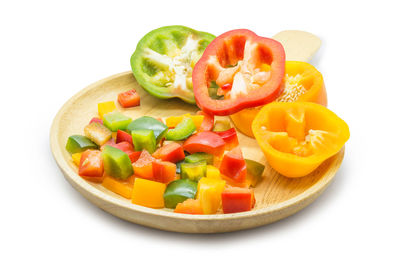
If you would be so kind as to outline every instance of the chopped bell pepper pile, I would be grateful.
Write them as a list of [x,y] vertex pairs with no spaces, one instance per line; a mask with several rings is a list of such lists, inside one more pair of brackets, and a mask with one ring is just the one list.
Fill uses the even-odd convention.
[[[103,187],[122,197],[129,199],[134,204],[152,208],[165,208],[174,209],[175,213],[196,214],[208,214],[240,212],[251,210],[254,206],[254,191],[250,186],[254,184],[252,175],[247,176],[247,164],[242,154],[236,132],[229,122],[221,120],[214,121],[214,117],[205,113],[189,114],[178,116],[173,116],[162,119],[145,116],[135,119],[129,117],[124,114],[124,105],[120,104],[121,111],[112,102],[98,103],[99,117],[92,118],[89,124],[84,127],[84,135],[74,135],[69,137],[66,148],[71,154],[72,161],[78,166],[78,172],[81,177],[92,182],[101,183]],[[234,187],[240,187],[245,196],[240,197],[227,193]],[[252,173],[257,172],[257,178],[261,179],[263,171],[248,170]],[[120,94],[117,101],[121,101]],[[259,168],[264,168],[260,163]]]

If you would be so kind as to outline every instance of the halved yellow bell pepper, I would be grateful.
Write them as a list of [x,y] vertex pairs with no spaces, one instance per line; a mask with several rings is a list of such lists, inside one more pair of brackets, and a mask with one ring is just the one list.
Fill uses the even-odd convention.
[[256,116],[252,125],[252,129],[256,139],[272,168],[283,175],[289,177],[301,177],[310,173],[314,170],[324,161],[330,157],[338,153],[350,136],[348,125],[334,113],[325,107],[321,105],[309,102],[274,102],[264,106]]
[[133,188],[133,184],[130,183],[125,181],[115,179],[111,177],[105,177],[102,182],[102,186],[115,193],[125,198],[130,199],[131,199],[132,195]]
[[[313,66],[305,62],[293,61],[287,61],[285,67],[286,74],[285,77],[284,89],[281,95],[275,100],[279,102],[314,102],[326,106],[327,104],[327,96],[322,74]],[[243,133],[250,137],[254,137],[251,127],[253,121],[262,106],[246,109],[245,109],[230,116],[236,127]]]
[[143,206],[153,208],[164,208],[164,199],[163,195],[166,188],[166,184],[140,178],[135,178],[133,190],[132,195],[132,203]]
[[221,204],[221,195],[224,189],[226,183],[224,180],[204,177],[199,180],[198,184],[197,195],[197,199],[199,199],[204,214],[215,214],[218,210]]
[[184,118],[188,117],[192,118],[197,130],[199,129],[204,119],[204,116],[202,115],[192,115],[188,113],[180,116],[173,116],[166,118],[166,123],[167,127],[172,128],[176,127]]

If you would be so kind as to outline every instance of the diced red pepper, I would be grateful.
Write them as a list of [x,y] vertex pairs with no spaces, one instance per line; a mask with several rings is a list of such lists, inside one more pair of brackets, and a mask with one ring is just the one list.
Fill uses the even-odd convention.
[[131,134],[128,133],[124,131],[120,130],[117,131],[116,139],[116,143],[124,142],[125,141],[131,143],[133,145],[132,137]]
[[176,165],[173,163],[165,161],[157,160],[152,162],[153,173],[153,177],[155,181],[167,184],[176,179]]
[[254,207],[255,203],[254,190],[246,188],[230,187],[226,187],[221,196],[222,202],[223,213],[234,213],[239,212],[250,211]]
[[225,142],[219,135],[213,132],[209,131],[202,131],[192,136],[183,143],[183,149],[189,152],[189,153],[204,152],[218,156],[222,155],[224,151]]
[[89,124],[94,123],[98,123],[103,124],[103,120],[99,118],[95,117],[91,119],[89,123]]
[[225,149],[227,150],[231,150],[239,145],[237,134],[235,128],[231,128],[231,129],[224,131],[216,132],[225,142]]
[[103,181],[103,177],[104,169],[101,153],[99,150],[87,150],[82,153],[79,166],[79,175],[85,179],[92,182],[95,182],[99,183]]
[[225,154],[223,158],[220,167],[220,173],[230,178],[239,183],[244,183],[246,180],[246,172],[247,174],[245,161],[243,158],[242,153],[239,147],[237,147]]
[[134,107],[140,105],[140,97],[138,93],[137,93],[135,89],[133,89],[119,94],[118,97],[118,101],[121,105],[121,106],[125,108]]
[[185,157],[184,151],[182,147],[179,143],[173,142],[163,146],[157,150],[152,154],[152,156],[163,161],[168,161],[174,163],[178,162],[184,159]]
[[138,160],[132,164],[134,170],[134,174],[140,177],[148,179],[153,179],[153,171],[152,162],[156,160],[155,158],[150,155],[147,151],[148,150],[143,150]]

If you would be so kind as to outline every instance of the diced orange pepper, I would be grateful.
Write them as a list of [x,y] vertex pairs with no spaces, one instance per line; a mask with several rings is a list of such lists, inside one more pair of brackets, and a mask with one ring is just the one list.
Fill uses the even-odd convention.
[[[314,102],[326,106],[327,104],[327,96],[322,74],[314,67],[312,65],[305,62],[291,61],[286,61],[285,69],[286,73],[284,88],[283,93],[275,100],[281,102]],[[244,109],[230,116],[235,125],[240,131],[246,135],[254,138],[251,126],[254,119],[260,110],[262,106],[254,107],[255,108]]]
[[204,213],[205,214],[215,214],[218,210],[221,204],[221,194],[224,189],[226,181],[222,180],[207,178],[205,177],[200,179],[198,183],[197,198],[199,200]]
[[254,120],[252,127],[256,139],[272,168],[283,175],[289,177],[302,177],[312,172],[325,160],[339,152],[349,138],[350,134],[347,124],[335,114],[324,106],[309,102],[275,102],[264,106]]
[[175,213],[194,214],[203,214],[203,210],[202,208],[199,200],[192,199],[188,199],[181,203],[178,203],[174,211]]
[[104,115],[113,111],[116,110],[116,106],[114,102],[115,101],[107,101],[109,102],[104,102],[98,103],[98,113],[101,119],[103,119],[103,115]]
[[192,118],[197,130],[200,128],[203,121],[204,117],[203,115],[199,115],[183,114],[185,115],[177,116],[173,116],[166,118],[166,124],[169,128],[173,128],[177,126],[185,117],[189,117]]
[[163,195],[166,188],[166,184],[158,182],[140,178],[136,178],[134,184],[132,195],[132,203],[143,206],[153,208],[164,208],[164,200]]
[[125,181],[114,179],[116,178],[109,177],[105,177],[102,183],[102,186],[115,193],[124,197],[128,199],[131,199],[133,188],[133,184],[130,183]]
[[166,161],[157,160],[152,162],[153,173],[153,177],[155,181],[168,184],[176,179],[176,165],[173,163]]
[[140,155],[139,159],[135,162],[132,165],[134,172],[135,175],[143,178],[152,179],[153,177],[153,169],[152,162],[156,160],[155,158],[150,155],[147,151],[148,150],[143,150]]

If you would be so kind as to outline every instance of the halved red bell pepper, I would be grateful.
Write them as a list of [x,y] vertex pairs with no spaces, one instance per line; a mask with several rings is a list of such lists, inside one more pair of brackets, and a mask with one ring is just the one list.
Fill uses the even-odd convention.
[[181,161],[185,158],[184,150],[180,144],[175,142],[173,142],[163,146],[154,152],[152,155],[155,158],[160,159],[163,161],[168,161],[174,163]]
[[214,123],[214,115],[211,115],[206,113],[202,111],[198,111],[197,114],[199,115],[203,115],[204,117],[204,118],[198,130],[199,132],[202,131],[211,131],[213,129]]
[[255,203],[254,191],[251,189],[245,188],[231,187],[227,187],[221,194],[223,213],[234,213],[239,212],[250,211],[254,207]]
[[154,181],[155,181],[168,184],[176,179],[176,165],[173,163],[165,161],[157,160],[152,162],[153,174]]
[[124,131],[120,130],[117,131],[116,139],[116,143],[124,142],[125,141],[131,143],[133,145],[132,137],[131,134],[128,133]]
[[[219,36],[208,45],[200,59],[194,67],[192,78],[193,82],[193,89],[197,105],[206,113],[223,116],[233,114],[243,109],[266,104],[272,101],[278,97],[281,91],[281,86],[285,71],[285,54],[283,46],[277,41],[267,38],[258,36],[251,31],[244,29],[240,29],[227,32]],[[209,90],[212,86],[215,91],[214,83],[220,88],[225,88],[225,90],[218,90],[224,94],[222,99],[218,99],[209,94]]]
[[230,178],[239,183],[244,183],[246,180],[246,173],[247,173],[245,160],[243,158],[242,153],[239,147],[237,147],[225,154],[223,158],[220,166],[220,170],[221,174],[226,176]]
[[225,149],[227,150],[231,150],[239,145],[237,134],[235,128],[231,128],[231,129],[224,131],[214,132],[217,134],[225,141]]
[[99,150],[87,150],[82,153],[79,166],[79,175],[85,179],[92,182],[95,182],[99,183],[103,181],[103,177],[104,169],[101,153]]
[[183,143],[183,149],[190,153],[203,152],[219,156],[223,154],[224,150],[225,143],[223,139],[217,134],[213,132],[209,131],[204,131],[196,134],[192,136]]

